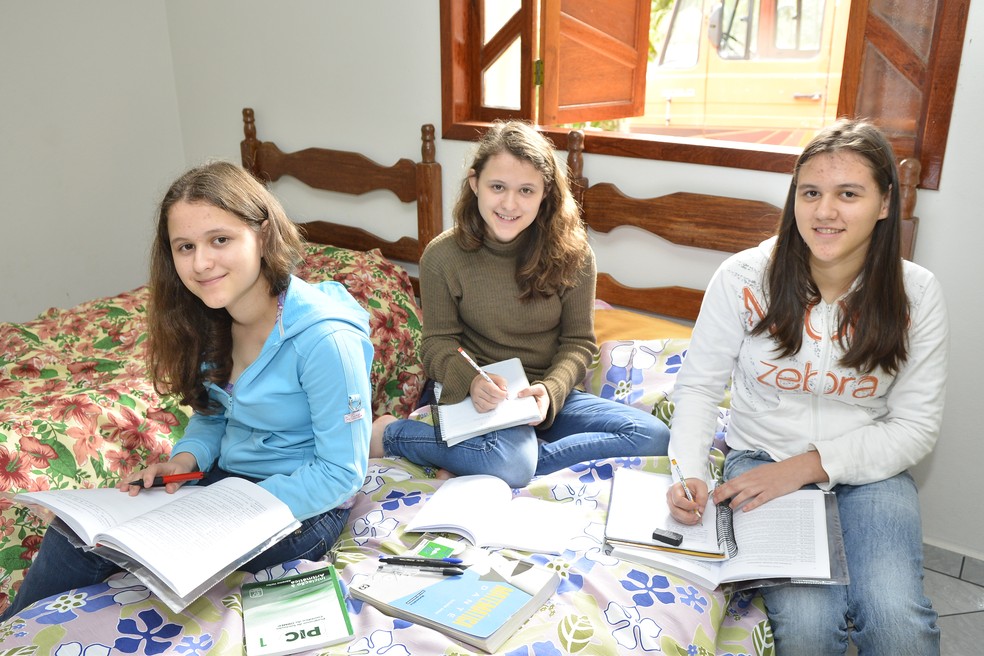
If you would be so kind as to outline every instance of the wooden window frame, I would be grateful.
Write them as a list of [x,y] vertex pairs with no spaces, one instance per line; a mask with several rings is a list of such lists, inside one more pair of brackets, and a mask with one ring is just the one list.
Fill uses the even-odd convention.
[[[854,115],[862,77],[862,65],[865,49],[872,46],[891,54],[901,64],[899,70],[911,84],[923,92],[923,100],[915,137],[896,146],[899,157],[914,156],[920,160],[922,172],[919,187],[938,190],[948,132],[970,0],[939,0],[928,61],[923,62],[885,22],[869,9],[870,0],[853,0],[838,111],[840,115]],[[522,71],[521,109],[517,111],[481,107],[480,28],[478,10],[474,0],[440,0],[442,80],[442,136],[448,139],[475,140],[494,119],[527,118],[532,116],[532,71]],[[584,151],[590,153],[786,173],[792,170],[797,154],[761,146],[739,147],[711,142],[694,144],[660,140],[658,136],[590,132],[585,135]],[[566,130],[544,127],[544,132],[558,144],[566,143]],[[528,31],[521,48],[537,48],[536,37]],[[523,0],[524,11],[530,11],[535,0]]]

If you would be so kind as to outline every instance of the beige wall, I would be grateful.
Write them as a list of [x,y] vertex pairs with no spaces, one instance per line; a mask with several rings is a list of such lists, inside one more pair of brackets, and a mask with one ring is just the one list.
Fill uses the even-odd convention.
[[[255,107],[260,137],[276,140],[286,151],[316,144],[363,150],[384,163],[419,153],[419,125],[441,122],[438,1],[368,0],[357,2],[230,0],[161,0],[138,3],[110,0],[58,4],[59,12],[15,0],[0,0],[0,178],[6,210],[0,265],[0,321],[24,321],[51,305],[64,306],[134,286],[143,280],[153,207],[166,184],[184,167],[214,156],[238,161],[242,106]],[[950,308],[953,352],[944,434],[936,451],[914,471],[921,486],[926,541],[984,559],[984,505],[975,500],[970,484],[978,478],[976,402],[984,356],[974,327],[984,323],[976,282],[984,279],[984,266],[976,251],[984,240],[984,224],[972,203],[981,139],[975,116],[984,101],[984,76],[972,74],[984,64],[980,43],[969,38],[984,29],[984,9],[972,3],[940,191],[921,191],[918,208],[923,219],[915,259],[935,272],[944,286]],[[616,180],[628,194],[653,195],[679,189],[741,196],[750,194],[781,205],[788,179],[783,175],[588,155],[584,164],[592,180]],[[684,271],[686,284],[703,287],[718,260],[644,239],[628,227],[594,239],[601,265],[617,272],[626,284],[661,283],[660,271]],[[296,185],[284,181],[276,189],[293,215],[375,225],[382,216],[398,218],[379,229],[392,238],[413,231],[413,213],[373,194],[355,203],[306,194]],[[466,143],[439,140],[437,151],[445,173],[445,207],[450,207],[468,149]]]

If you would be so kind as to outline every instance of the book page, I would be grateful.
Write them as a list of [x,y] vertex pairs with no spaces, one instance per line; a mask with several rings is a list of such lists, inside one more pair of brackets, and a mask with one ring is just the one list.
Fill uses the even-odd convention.
[[162,488],[144,489],[134,498],[115,488],[52,490],[18,494],[15,498],[18,502],[28,504],[39,504],[51,510],[89,546],[94,546],[96,535],[130,519],[136,517],[200,489],[193,485],[184,485],[172,496]]
[[182,596],[200,586],[202,582],[237,558],[296,521],[286,505],[261,487],[243,479],[227,478],[118,526],[98,537],[108,545],[129,553],[157,574],[169,587]]
[[561,553],[574,537],[582,532],[583,513],[573,505],[527,497],[513,497],[511,488],[499,478],[488,475],[470,475],[447,479],[411,520],[406,530],[410,532],[445,531],[462,535],[477,546],[504,546],[545,553]]
[[823,492],[819,490],[800,490],[770,501],[755,510],[744,512],[739,509],[734,512],[734,525],[739,554],[722,565],[722,580],[737,580],[753,578],[805,578],[824,579],[830,577],[829,551],[826,526],[826,512]]

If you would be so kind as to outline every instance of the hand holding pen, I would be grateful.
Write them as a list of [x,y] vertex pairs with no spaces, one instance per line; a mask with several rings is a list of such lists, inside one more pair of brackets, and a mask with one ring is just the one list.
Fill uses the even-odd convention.
[[504,381],[501,377],[496,376],[499,380],[495,380],[476,363],[460,346],[458,351],[478,374],[470,386],[469,393],[476,410],[480,412],[487,412],[496,408],[499,403],[507,398],[507,391]]
[[[686,495],[687,499],[690,503],[696,503],[694,496],[687,484],[687,480],[683,476],[683,472],[680,468],[680,466],[674,457],[670,462],[673,467],[673,471],[678,479],[680,479],[680,485],[683,489],[683,493]],[[697,521],[703,524],[704,520],[699,508],[694,508],[693,512],[697,517]],[[671,503],[670,508],[676,508],[675,504]]]

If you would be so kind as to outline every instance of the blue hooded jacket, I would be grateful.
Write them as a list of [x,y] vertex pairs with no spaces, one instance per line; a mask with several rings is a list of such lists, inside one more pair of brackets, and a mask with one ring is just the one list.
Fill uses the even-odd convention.
[[261,479],[260,485],[286,503],[298,521],[338,507],[359,489],[366,474],[372,418],[370,376],[373,348],[369,338],[368,314],[339,283],[327,281],[314,286],[292,276],[285,296],[282,314],[255,361],[242,372],[230,393],[211,383],[207,385],[210,398],[225,410],[213,415],[194,414],[171,454],[186,452],[194,456],[202,472],[216,466],[234,474]]

